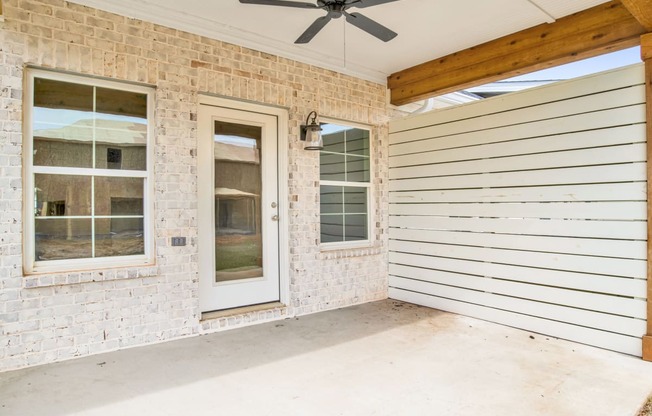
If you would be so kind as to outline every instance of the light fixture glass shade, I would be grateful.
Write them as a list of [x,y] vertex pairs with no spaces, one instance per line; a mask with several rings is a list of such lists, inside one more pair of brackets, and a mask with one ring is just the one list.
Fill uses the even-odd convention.
[[323,142],[321,132],[321,127],[314,122],[309,125],[304,127],[305,131],[305,141],[304,150],[323,150]]

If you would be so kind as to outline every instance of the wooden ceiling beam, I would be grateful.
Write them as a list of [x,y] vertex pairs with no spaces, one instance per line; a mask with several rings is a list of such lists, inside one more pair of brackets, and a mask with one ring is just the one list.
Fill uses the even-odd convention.
[[587,10],[570,15],[550,24],[544,24],[512,34],[393,74],[388,77],[388,86],[391,91],[391,104],[401,105],[424,99],[563,64],[638,45],[640,41],[640,36],[647,31],[619,0],[614,0]]
[[[647,143],[648,161],[652,160],[652,57],[652,33],[647,33],[641,37],[641,57],[645,64],[646,111],[647,129]],[[643,337],[643,360],[652,361],[652,262],[648,262],[647,273],[647,335]],[[648,224],[648,242],[652,235],[652,203],[648,202],[647,212]],[[652,191],[652,163],[648,162],[647,166],[648,192],[648,196]],[[648,259],[652,252],[652,244],[648,244]]]
[[652,60],[652,32],[646,34],[641,37],[641,59],[644,61]]
[[647,31],[652,31],[652,0],[621,0],[623,4],[627,9]]

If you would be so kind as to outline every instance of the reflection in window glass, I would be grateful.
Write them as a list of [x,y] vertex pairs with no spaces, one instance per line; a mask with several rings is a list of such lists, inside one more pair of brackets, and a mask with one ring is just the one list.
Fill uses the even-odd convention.
[[[148,90],[137,87],[131,88],[142,92],[122,90],[119,84],[116,89],[87,84],[81,77],[65,76],[81,83],[61,81],[41,72],[33,77],[31,109],[32,159],[28,167],[35,187],[27,192],[34,196],[30,203],[34,210],[34,262],[139,255],[145,254],[145,195],[147,175]],[[62,75],[51,75],[58,79]]]
[[42,217],[36,219],[35,228],[35,259],[39,261],[92,258],[92,223],[91,219],[73,219],[69,218],[65,219]]
[[320,182],[321,243],[331,243],[357,241],[369,240],[368,219],[369,204],[368,204],[370,180],[369,134],[368,130],[333,124],[322,124],[324,147],[320,154]]
[[320,190],[321,230],[321,243],[335,242],[358,241],[368,239],[367,221],[368,205],[368,189],[364,187],[353,187],[333,186],[321,185]]
[[328,186],[322,185],[320,188],[320,212],[323,214],[339,214],[344,212],[344,194],[342,191],[342,187],[338,186]]
[[322,215],[320,223],[321,242],[324,243],[340,242],[344,241],[344,215]]
[[369,182],[370,178],[369,165],[369,157],[351,156],[346,157],[347,182]]
[[346,177],[345,168],[346,170],[346,157],[342,154],[338,154],[322,153],[320,157],[320,179],[324,181],[345,181]]
[[367,214],[356,214],[350,215],[346,214],[345,217],[345,241],[355,241],[366,240],[368,239],[367,222]]
[[[100,216],[133,215],[142,217],[144,212],[143,203],[144,179],[140,178],[104,177],[94,177],[94,193],[95,215]],[[117,201],[123,201],[121,204]]]
[[37,78],[34,82],[33,123],[34,153],[34,165],[47,166],[92,167],[93,115],[93,87],[65,82]]
[[[92,178],[87,176],[65,175],[35,174],[35,217],[58,216],[90,216],[92,212],[91,199],[91,194]],[[53,211],[52,205],[53,203],[66,208]]]
[[144,226],[142,218],[104,218],[95,220],[95,257],[109,257],[135,255],[144,254]]
[[214,124],[214,157],[215,221],[215,279],[216,283],[242,279],[254,278],[263,276],[263,254],[261,212],[261,199],[262,183],[261,156],[262,132],[261,127],[217,121]]
[[[146,170],[147,112],[147,94],[115,90],[52,80],[36,78],[34,86],[33,130],[34,144],[33,165],[38,166],[48,166],[136,170]],[[118,150],[122,153],[120,165],[112,164],[108,149]]]

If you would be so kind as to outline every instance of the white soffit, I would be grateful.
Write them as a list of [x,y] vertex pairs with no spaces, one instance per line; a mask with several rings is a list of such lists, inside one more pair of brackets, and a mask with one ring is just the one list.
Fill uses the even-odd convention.
[[159,24],[326,68],[383,84],[391,73],[495,39],[600,4],[604,0],[401,0],[357,11],[397,32],[398,37],[387,43],[378,40],[340,19],[331,21],[308,45],[294,45],[294,40],[317,18],[324,15],[324,11],[242,4],[237,0],[113,0],[73,0],[76,3]]
[[537,5],[557,19],[598,5],[606,2],[602,0],[584,0],[580,2],[576,2],[564,0],[533,0]]

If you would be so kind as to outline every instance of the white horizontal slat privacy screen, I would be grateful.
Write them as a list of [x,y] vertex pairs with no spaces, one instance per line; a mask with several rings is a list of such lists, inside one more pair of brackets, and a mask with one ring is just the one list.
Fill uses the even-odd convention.
[[638,356],[642,355],[641,338],[646,333],[646,300],[647,224],[645,102],[643,65],[634,66],[396,121],[390,123],[390,297]]

